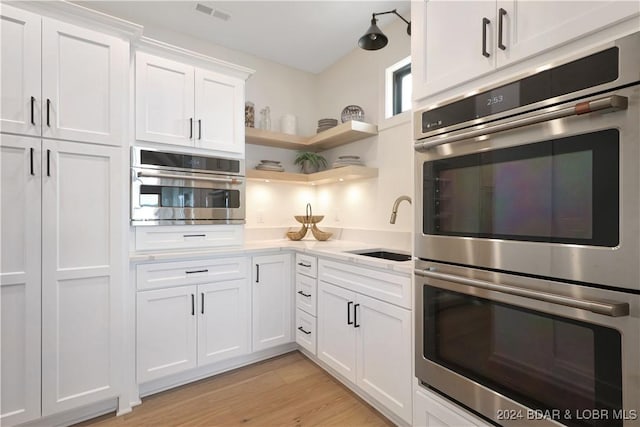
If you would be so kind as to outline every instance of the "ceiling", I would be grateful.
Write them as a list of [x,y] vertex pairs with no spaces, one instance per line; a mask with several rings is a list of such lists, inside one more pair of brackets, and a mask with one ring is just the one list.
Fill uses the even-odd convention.
[[[405,19],[410,20],[410,1],[393,0],[389,1],[265,1],[156,1],[77,1],[73,2],[143,25],[161,27],[302,70],[314,73],[320,72],[357,47],[357,41],[369,27],[372,13],[396,9]],[[227,21],[195,10],[197,3],[231,16]],[[383,28],[400,19],[390,14],[379,17],[378,25]]]

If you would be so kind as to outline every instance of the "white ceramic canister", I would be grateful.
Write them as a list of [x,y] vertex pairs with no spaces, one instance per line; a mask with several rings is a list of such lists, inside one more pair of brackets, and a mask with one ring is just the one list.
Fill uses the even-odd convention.
[[294,135],[297,134],[297,119],[295,115],[291,114],[286,114],[281,117],[280,129],[282,133],[290,134]]

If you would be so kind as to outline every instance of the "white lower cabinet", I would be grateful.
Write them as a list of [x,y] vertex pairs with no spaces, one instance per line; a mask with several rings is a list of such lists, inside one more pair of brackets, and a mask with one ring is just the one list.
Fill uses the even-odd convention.
[[415,386],[413,409],[413,427],[489,427],[490,425],[440,396],[419,386]]
[[296,308],[296,342],[302,347],[314,355],[316,354],[316,318],[302,310]]
[[292,342],[293,338],[292,281],[292,254],[285,254],[254,256],[252,260],[252,351],[257,351]]
[[407,422],[411,423],[411,311],[325,282],[321,280],[319,284],[318,303],[318,341],[317,350],[318,358]]
[[[188,283],[200,281],[205,283],[141,291],[137,295],[137,381],[141,383],[245,354],[250,352],[250,309],[249,286],[246,277],[223,279],[230,275],[246,274],[246,258],[232,258],[206,262],[175,262],[138,266],[138,277],[156,277],[145,273],[152,271],[176,271],[181,268],[185,271]],[[231,274],[227,271],[229,265],[234,265],[243,265]],[[145,288],[148,284],[138,282],[138,288]],[[210,281],[216,276],[221,277],[220,281]]]

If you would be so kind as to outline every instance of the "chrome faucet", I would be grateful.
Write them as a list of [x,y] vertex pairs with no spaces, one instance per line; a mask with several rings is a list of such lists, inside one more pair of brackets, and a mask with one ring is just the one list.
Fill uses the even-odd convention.
[[399,205],[402,201],[408,201],[411,205],[412,201],[411,197],[404,195],[398,197],[395,201],[393,205],[392,211],[390,219],[390,224],[395,224]]

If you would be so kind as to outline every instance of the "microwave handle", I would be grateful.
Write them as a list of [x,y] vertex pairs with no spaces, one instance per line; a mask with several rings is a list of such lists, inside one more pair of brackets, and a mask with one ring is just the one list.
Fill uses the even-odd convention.
[[[415,274],[422,277],[437,279],[467,286],[473,288],[479,288],[532,299],[584,310],[603,315],[614,317],[621,317],[629,315],[629,303],[624,303],[595,301],[578,299],[561,295],[546,292],[542,292],[489,282],[481,280],[468,278],[444,273],[440,273],[430,270],[414,269]],[[438,285],[430,284],[430,286],[440,287]]]
[[175,179],[192,180],[203,181],[216,182],[234,184],[242,184],[242,180],[235,178],[206,177],[200,177],[181,175],[176,174],[158,173],[138,172],[136,176],[141,177],[162,178]]
[[617,95],[613,95],[608,97],[583,102],[567,107],[552,111],[530,115],[523,118],[486,127],[473,129],[458,133],[453,133],[447,136],[438,137],[436,136],[429,138],[434,140],[422,142],[415,142],[414,149],[419,152],[424,152],[432,148],[445,144],[519,128],[552,120],[577,115],[581,115],[597,111],[606,112],[610,112],[627,109],[628,103],[628,98]]

